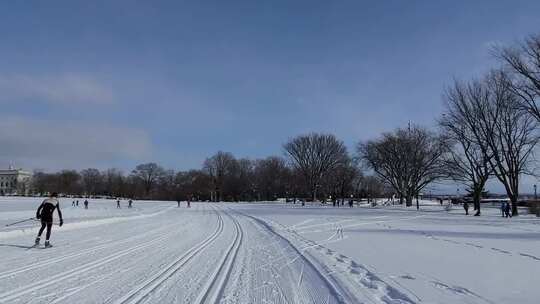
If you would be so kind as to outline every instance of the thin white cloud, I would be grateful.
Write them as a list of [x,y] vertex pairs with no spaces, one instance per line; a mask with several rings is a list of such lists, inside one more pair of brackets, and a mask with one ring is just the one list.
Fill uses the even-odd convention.
[[95,123],[86,123],[71,121],[36,121],[25,118],[0,116],[0,161],[7,163],[13,162],[18,166],[23,166],[29,169],[36,168],[56,169],[67,168],[81,168],[93,166],[98,167],[113,167],[118,163],[142,160],[150,156],[152,148],[150,137],[146,132],[137,129],[111,126]]
[[74,74],[65,74],[53,76],[39,76],[41,77],[22,75],[0,75],[0,93],[1,91],[0,101],[33,101],[46,102],[56,104],[107,104],[113,102],[113,93],[111,89],[91,78],[86,76]]

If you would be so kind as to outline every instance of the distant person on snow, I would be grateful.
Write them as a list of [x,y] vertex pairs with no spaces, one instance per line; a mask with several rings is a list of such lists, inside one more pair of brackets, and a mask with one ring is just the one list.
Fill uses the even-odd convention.
[[61,211],[59,206],[58,197],[57,193],[52,193],[49,198],[45,199],[38,208],[36,214],[36,218],[41,221],[41,227],[38,233],[35,243],[36,246],[39,245],[41,236],[45,228],[47,228],[46,236],[45,247],[52,247],[49,241],[51,233],[53,222],[53,214],[54,210],[57,210],[59,217],[59,226],[63,226],[63,220]]
[[501,208],[499,209],[501,209],[501,213],[502,217],[505,217],[506,206],[506,202],[502,202],[501,204]]
[[177,207],[180,207],[180,200],[177,200]]
[[508,202],[506,202],[505,207],[505,214],[506,218],[510,217],[511,219],[512,215],[510,211],[511,209],[511,204]]
[[75,201],[73,201],[72,204],[72,206],[75,206]]
[[84,208],[87,209],[88,209],[88,204],[89,204],[88,200],[85,200],[84,203]]
[[122,207],[120,205],[120,201],[118,198],[117,201],[117,207],[118,209]]
[[76,204],[77,208],[79,205],[79,201],[77,199]]
[[191,206],[190,207],[191,202],[189,201],[192,199],[188,199],[187,202],[187,207],[190,208]]
[[465,210],[466,215],[468,215],[469,206],[468,201],[464,201],[463,206],[463,207]]
[[132,208],[132,200],[131,198],[128,202],[128,208]]

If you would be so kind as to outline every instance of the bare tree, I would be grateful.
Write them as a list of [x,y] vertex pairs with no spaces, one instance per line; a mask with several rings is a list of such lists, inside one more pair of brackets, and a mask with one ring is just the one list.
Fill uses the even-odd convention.
[[484,81],[487,103],[478,102],[482,115],[479,120],[481,124],[479,129],[486,144],[485,151],[490,151],[493,157],[489,157],[489,162],[497,179],[504,185],[506,192],[512,203],[512,214],[517,216],[517,202],[519,194],[519,181],[521,175],[529,173],[531,158],[533,151],[539,140],[536,130],[539,122],[530,115],[526,115],[521,111],[518,96],[514,93],[510,79],[504,71],[499,70],[490,72]]
[[485,91],[480,83],[463,84],[455,80],[454,85],[447,89],[443,97],[446,109],[439,122],[449,145],[445,159],[445,167],[450,178],[457,182],[467,185],[473,197],[473,204],[476,211],[475,216],[480,216],[480,201],[486,183],[492,174],[492,168],[489,162],[494,155],[486,145],[486,141],[480,132],[482,118],[485,107],[481,104],[487,102]]
[[109,169],[104,172],[103,177],[103,182],[104,186],[103,189],[104,193],[108,195],[117,197],[126,196],[126,179],[121,170],[115,169]]
[[388,189],[387,184],[384,179],[379,176],[367,175],[369,176],[363,176],[357,179],[357,191],[356,195],[361,198],[367,198],[368,203],[372,201],[370,199],[380,197],[386,194]]
[[[392,133],[386,133],[382,135],[382,138],[359,144],[358,151],[361,157],[372,170],[395,190],[400,195],[400,204],[405,197],[407,206],[411,206],[413,197],[418,196],[423,189],[432,182],[445,177],[444,164],[442,156],[445,152],[446,146],[444,140],[440,137],[420,127],[410,127],[407,129],[398,129]],[[417,208],[419,208],[418,201]]]
[[139,164],[132,172],[132,176],[143,185],[144,189],[144,195],[148,197],[156,184],[161,177],[164,173],[164,169],[155,163],[148,163],[144,164]]
[[88,195],[95,195],[101,191],[102,185],[102,176],[99,170],[93,168],[89,168],[87,169],[82,170],[80,174],[82,179],[83,187],[84,192]]
[[540,110],[538,102],[540,101],[540,34],[525,39],[525,41],[517,46],[500,49],[496,50],[497,55],[506,65],[514,76],[511,88],[515,94],[519,96],[519,104],[526,110],[535,117],[537,121],[540,121]]
[[232,162],[229,167],[228,173],[225,177],[223,191],[227,199],[226,200],[238,201],[241,200],[253,200],[254,163],[249,159],[243,158]]
[[226,178],[229,176],[232,168],[235,164],[236,160],[231,153],[220,151],[211,157],[206,159],[203,165],[203,170],[210,176],[212,185],[211,201],[222,201],[224,197],[223,192]]
[[328,134],[323,134],[311,133],[311,134],[299,136],[290,140],[284,145],[284,149],[289,156],[294,166],[301,172],[305,179],[309,190],[314,201],[317,199],[317,190],[324,175],[346,161],[348,156],[346,148],[343,142],[337,139],[334,135]]
[[332,195],[334,201],[339,201],[339,199],[343,205],[346,196],[350,196],[354,191],[354,185],[353,183],[357,177],[361,176],[361,172],[355,162],[352,159],[348,158],[343,162],[341,163],[328,173],[323,180],[323,187],[328,194]]
[[187,179],[189,182],[188,192],[187,193],[188,197],[195,198],[198,200],[205,200],[210,199],[209,193],[211,182],[210,176],[201,170],[191,170],[186,173]]
[[257,200],[275,200],[279,194],[280,195],[288,196],[287,185],[290,172],[285,160],[280,157],[272,156],[267,158],[258,160],[255,162],[254,173],[254,184],[255,192],[257,192]]
[[31,184],[32,192],[34,193],[38,193],[39,195],[43,195],[50,190],[48,189],[49,179],[49,174],[47,174],[41,171],[37,170],[32,173],[34,174],[33,175],[31,180]]
[[[57,184],[56,187],[56,191],[68,195],[73,195],[81,192],[81,187],[80,182],[81,176],[77,171],[73,170],[63,170],[56,174],[56,180]],[[55,192],[54,191],[49,192]]]

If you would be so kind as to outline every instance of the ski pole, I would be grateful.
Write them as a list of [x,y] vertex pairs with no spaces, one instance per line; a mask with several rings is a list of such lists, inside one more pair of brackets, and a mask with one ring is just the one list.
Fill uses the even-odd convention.
[[32,218],[30,218],[23,220],[8,224],[4,225],[7,226],[5,227],[15,225],[21,223],[32,220],[34,220],[33,216]]

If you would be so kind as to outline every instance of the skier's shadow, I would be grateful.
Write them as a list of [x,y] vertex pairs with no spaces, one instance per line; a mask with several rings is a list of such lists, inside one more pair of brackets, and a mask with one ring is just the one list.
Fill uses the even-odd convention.
[[22,245],[14,244],[4,244],[0,243],[0,247],[12,247],[26,249],[31,249],[35,247],[33,246]]

